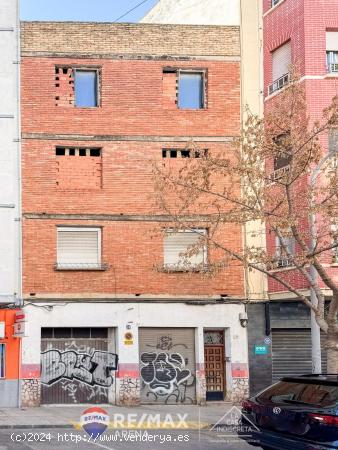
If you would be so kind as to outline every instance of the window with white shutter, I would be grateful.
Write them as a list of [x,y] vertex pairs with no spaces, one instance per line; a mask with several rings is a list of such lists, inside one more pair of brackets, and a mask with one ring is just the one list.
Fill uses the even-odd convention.
[[[200,242],[204,235],[206,235],[206,229],[196,229],[195,231],[187,230],[172,231],[168,230],[165,235],[164,240],[164,268],[168,270],[178,270],[178,271],[194,269],[202,269],[207,262],[207,253],[206,246]],[[193,254],[186,255],[191,249]]]
[[336,31],[329,31],[331,32],[326,32],[326,48],[327,68],[328,72],[334,73],[338,73],[338,32]]
[[289,82],[289,74],[290,66],[292,62],[291,55],[291,42],[289,41],[284,44],[272,52],[272,77],[273,83],[269,87],[269,94],[271,94],[275,91],[281,88]]
[[101,228],[91,228],[57,227],[57,260],[56,269],[63,269],[78,270],[89,269],[102,269],[101,260]]

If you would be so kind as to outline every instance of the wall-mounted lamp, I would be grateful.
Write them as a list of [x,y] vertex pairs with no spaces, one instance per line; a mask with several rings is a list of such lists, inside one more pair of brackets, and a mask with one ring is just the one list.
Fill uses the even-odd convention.
[[248,326],[248,317],[246,312],[242,313],[240,313],[239,316],[239,320],[242,327],[245,328]]

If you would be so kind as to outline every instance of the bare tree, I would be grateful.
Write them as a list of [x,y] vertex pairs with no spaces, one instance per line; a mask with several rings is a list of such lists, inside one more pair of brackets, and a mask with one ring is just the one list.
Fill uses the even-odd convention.
[[[197,244],[189,247],[183,256],[187,262],[192,255],[196,255],[202,246],[217,249],[217,258],[209,260],[205,272],[211,276],[231,264],[240,263],[249,270],[256,270],[263,273],[283,290],[288,291],[314,311],[317,323],[327,336],[326,342],[329,372],[338,373],[338,279],[332,266],[337,254],[338,238],[338,182],[337,159],[334,154],[325,157],[328,136],[338,125],[338,96],[333,99],[331,105],[324,110],[320,120],[313,121],[306,114],[307,107],[304,87],[295,76],[290,83],[273,101],[269,113],[262,119],[249,113],[242,134],[229,145],[224,144],[222,150],[203,149],[192,141],[188,144],[183,158],[175,159],[174,165],[165,160],[155,162],[153,168],[157,213],[166,214],[170,219],[171,226],[180,229],[198,230],[202,226],[208,229],[208,234],[201,233]],[[237,249],[219,230],[225,226],[231,227],[240,225],[245,231],[245,225],[252,221],[258,221],[267,241],[267,247],[249,246]],[[313,289],[317,300],[316,306],[305,293],[304,287]],[[312,176],[317,169],[317,177]]]

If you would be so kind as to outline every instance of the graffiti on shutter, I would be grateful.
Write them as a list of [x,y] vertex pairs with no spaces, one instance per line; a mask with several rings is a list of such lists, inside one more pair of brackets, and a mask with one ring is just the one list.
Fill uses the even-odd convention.
[[179,403],[195,403],[195,367],[193,338],[194,334],[192,329],[171,330],[163,329],[140,329],[140,336],[141,352],[140,357],[141,367],[140,371],[142,384],[141,389],[143,403],[144,402]]
[[108,401],[108,389],[114,384],[114,373],[117,369],[117,365],[118,359],[116,354],[111,352],[107,351],[107,341],[102,339],[74,340],[53,339],[46,341],[42,340],[41,365],[42,403],[77,403],[86,402],[99,403]]

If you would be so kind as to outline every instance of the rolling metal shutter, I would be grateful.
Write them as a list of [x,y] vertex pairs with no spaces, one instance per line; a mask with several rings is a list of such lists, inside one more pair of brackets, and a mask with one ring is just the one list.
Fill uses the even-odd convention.
[[193,328],[139,328],[140,355],[141,393],[141,403],[172,404],[192,404],[196,402],[195,350],[195,333]]
[[73,338],[45,338],[41,340],[41,404],[74,404],[85,403],[93,404],[108,403],[115,395],[115,378],[117,363],[113,334],[110,339],[98,338],[77,339]]
[[[312,372],[311,350],[311,333],[310,329],[293,329],[272,329],[272,368],[273,382],[284,376],[291,376],[309,374]],[[325,338],[325,334],[321,334],[322,354],[322,372],[326,373],[327,365],[326,352],[324,348]]]
[[326,50],[329,51],[338,51],[338,32],[326,32]]
[[272,69],[273,81],[275,81],[283,76],[289,72],[289,67],[291,64],[291,43],[290,41],[273,51],[272,56]]
[[63,228],[59,227],[57,233],[57,259],[58,265],[67,267],[72,265],[83,264],[91,266],[98,266],[100,262],[100,237],[101,229],[87,229]]
[[[164,264],[170,266],[174,265],[178,265],[184,263],[184,257],[179,255],[186,252],[188,247],[197,244],[200,238],[200,234],[189,231],[181,231],[179,232],[169,232],[165,235],[164,240]],[[188,258],[189,262],[193,265],[197,265],[204,262],[204,254],[205,252],[201,249],[197,255],[194,255]],[[205,233],[205,230],[198,230],[199,233]]]

